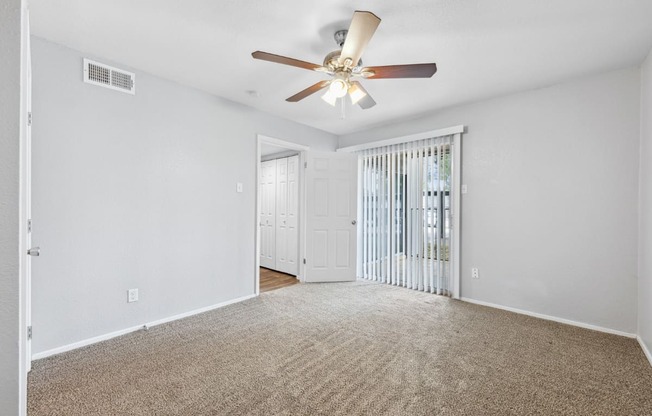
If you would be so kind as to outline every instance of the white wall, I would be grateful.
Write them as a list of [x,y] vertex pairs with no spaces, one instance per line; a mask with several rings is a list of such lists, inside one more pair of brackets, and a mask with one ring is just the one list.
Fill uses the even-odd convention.
[[20,318],[19,232],[20,204],[19,192],[20,186],[20,116],[21,92],[21,0],[6,0],[0,9],[0,412],[4,415],[15,415],[19,413],[21,399],[19,378],[20,372],[19,332]]
[[[652,349],[652,50],[641,68],[641,127],[640,176],[640,200],[639,213],[640,217],[639,232],[639,274],[638,297],[638,333],[649,353]],[[652,356],[648,356],[648,358],[652,361]]]
[[[339,143],[341,147],[462,124],[468,126],[468,133],[463,135],[463,183],[468,184],[468,194],[463,196],[462,217],[462,297],[483,301],[630,333],[636,333],[638,163],[639,141],[639,70],[629,69],[577,80],[564,84],[454,108],[414,120],[341,137]],[[479,267],[480,280],[470,279],[471,267]]]
[[[34,122],[33,127],[33,243],[42,247],[42,255],[33,262],[33,302],[34,354],[82,340],[254,293],[255,231],[256,133],[310,146],[313,150],[334,150],[337,137],[134,70],[136,74],[136,95],[134,96],[82,83],[82,53],[33,37]],[[127,304],[128,288],[139,288],[140,301]],[[236,182],[244,183],[244,193],[236,193]],[[123,65],[96,59],[118,67]]]

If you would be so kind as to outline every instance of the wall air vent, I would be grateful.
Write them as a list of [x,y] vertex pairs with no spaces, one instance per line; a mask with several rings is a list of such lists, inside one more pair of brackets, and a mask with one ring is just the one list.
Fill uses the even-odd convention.
[[83,59],[83,66],[84,82],[123,92],[135,94],[135,74],[94,61],[87,59]]

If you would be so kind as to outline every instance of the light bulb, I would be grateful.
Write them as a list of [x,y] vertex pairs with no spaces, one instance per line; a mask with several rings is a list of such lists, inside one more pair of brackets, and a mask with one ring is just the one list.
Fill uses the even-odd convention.
[[348,91],[351,101],[353,105],[357,104],[360,100],[366,96],[367,96],[366,92],[356,84],[353,84],[349,89]]
[[337,98],[331,91],[329,88],[326,92],[321,98],[326,102],[332,106],[335,106]]
[[346,95],[348,89],[348,85],[345,80],[341,79],[337,78],[339,79],[335,79],[330,83],[329,92],[330,92],[337,98],[344,97],[342,96]]

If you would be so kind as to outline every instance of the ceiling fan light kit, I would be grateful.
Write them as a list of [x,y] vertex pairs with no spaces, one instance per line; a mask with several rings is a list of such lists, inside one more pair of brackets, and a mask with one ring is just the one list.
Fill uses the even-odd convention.
[[353,105],[357,104],[360,100],[366,96],[367,96],[366,92],[361,89],[357,84],[352,84],[348,90],[348,92],[349,96]]
[[382,67],[363,67],[360,57],[382,20],[369,11],[355,11],[350,26],[348,30],[338,30],[334,35],[335,41],[342,49],[329,53],[325,58],[322,66],[291,58],[260,51],[256,51],[252,53],[253,58],[297,67],[324,73],[331,75],[332,79],[319,82],[286,99],[290,102],[297,102],[323,89],[328,88],[321,98],[332,106],[336,105],[337,99],[342,98],[348,94],[353,105],[357,104],[363,109],[371,108],[376,104],[365,89],[355,78],[371,79],[392,78],[431,78],[437,70],[436,63],[381,66]]
[[337,98],[329,89],[321,98],[326,102],[332,106],[335,106],[337,101]]
[[349,87],[348,78],[345,74],[336,74],[335,78],[331,81],[329,86],[329,90],[335,97],[340,98],[346,95]]

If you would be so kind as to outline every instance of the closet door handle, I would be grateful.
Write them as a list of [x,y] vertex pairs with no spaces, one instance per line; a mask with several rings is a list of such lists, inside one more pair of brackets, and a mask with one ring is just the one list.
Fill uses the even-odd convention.
[[354,219],[351,223],[352,225],[356,225],[357,223],[356,219],[355,221]]

